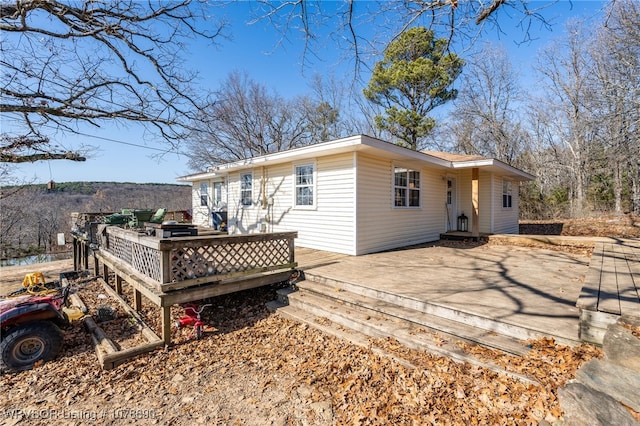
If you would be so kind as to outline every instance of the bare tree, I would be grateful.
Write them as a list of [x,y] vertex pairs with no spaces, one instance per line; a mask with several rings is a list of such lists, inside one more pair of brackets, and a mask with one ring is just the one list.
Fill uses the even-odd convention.
[[626,208],[640,215],[640,135],[637,131],[640,127],[640,26],[640,6],[635,1],[617,1],[611,3],[609,15],[604,25],[598,33],[597,41],[593,44],[592,54],[594,59],[597,82],[595,88],[598,92],[596,113],[597,125],[601,130],[601,140],[606,158],[606,169],[612,176],[613,183],[614,209],[617,214],[623,214],[623,192],[625,187],[631,187],[631,201]]
[[573,21],[567,25],[567,37],[543,51],[538,61],[537,69],[544,78],[546,93],[537,106],[552,114],[543,125],[551,127],[548,131],[554,137],[550,140],[551,148],[558,154],[556,161],[563,165],[566,171],[572,179],[571,196],[573,215],[577,217],[584,214],[586,188],[589,181],[588,171],[593,155],[592,151],[597,129],[591,126],[592,112],[594,96],[593,65],[586,47],[592,42],[586,34],[587,30],[581,22]]
[[455,151],[470,154],[478,154],[499,159],[509,164],[514,164],[522,153],[527,136],[520,123],[519,110],[521,106],[521,96],[517,75],[514,71],[506,52],[502,47],[486,45],[469,60],[463,73],[458,97],[454,102],[453,120],[449,127],[456,140]]
[[567,164],[571,164],[570,152],[563,145],[556,134],[557,127],[552,124],[564,120],[557,110],[548,109],[540,105],[535,98],[527,112],[528,129],[529,139],[526,150],[522,154],[520,162],[524,168],[536,176],[536,180],[521,187],[521,211],[527,219],[553,219],[571,215],[570,194],[574,184],[573,174],[567,173]]
[[355,116],[360,114],[360,110],[354,107],[354,96],[361,96],[360,91],[340,80],[333,74],[325,77],[316,73],[310,81],[311,96],[305,97],[312,141],[318,142],[352,135],[359,132],[358,120]]
[[190,166],[194,169],[200,169],[225,162],[244,159],[306,145],[312,142],[308,129],[308,120],[305,109],[298,105],[300,100],[288,101],[276,94],[269,93],[266,87],[249,78],[247,74],[236,71],[230,74],[215,94],[215,101],[201,111],[198,121],[199,128],[193,132],[187,147]]
[[184,70],[181,55],[185,40],[198,37],[213,41],[223,34],[224,22],[210,16],[203,1],[191,0],[141,2],[134,0],[97,0],[80,2],[52,0],[17,0],[0,4],[0,63],[2,74],[0,110],[3,124],[0,152],[2,161],[18,162],[45,159],[67,159],[79,161],[84,159],[83,153],[57,148],[50,144],[47,135],[58,131],[69,132],[78,131],[78,126],[86,124],[98,127],[108,121],[141,123],[156,138],[169,143],[169,147],[177,145],[185,134],[200,102],[198,94],[191,86],[196,76]]
[[[413,26],[424,26],[434,31],[438,36],[470,45],[485,31],[485,26],[500,32],[499,17],[503,12],[512,16],[517,26],[521,28],[523,43],[531,39],[530,28],[534,23],[550,27],[543,15],[544,9],[558,1],[533,2],[526,0],[422,0],[392,1],[382,0],[362,2],[347,0],[335,2],[323,2],[319,0],[294,0],[279,2],[263,0],[256,3],[253,22],[268,21],[282,36],[280,42],[285,44],[289,38],[303,35],[305,43],[303,58],[305,64],[311,64],[328,42],[343,49],[345,59],[353,62],[356,72],[367,66],[372,56],[377,56],[405,31]],[[330,33],[325,39],[320,35]],[[375,31],[372,37],[372,27]]]

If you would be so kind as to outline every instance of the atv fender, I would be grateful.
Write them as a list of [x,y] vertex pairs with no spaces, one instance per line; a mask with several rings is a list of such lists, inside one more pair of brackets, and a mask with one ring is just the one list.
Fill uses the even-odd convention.
[[14,307],[14,308],[0,314],[0,323],[3,328],[32,321],[47,320],[51,320],[62,325],[67,324],[68,322],[64,314],[57,310],[50,303],[26,303]]

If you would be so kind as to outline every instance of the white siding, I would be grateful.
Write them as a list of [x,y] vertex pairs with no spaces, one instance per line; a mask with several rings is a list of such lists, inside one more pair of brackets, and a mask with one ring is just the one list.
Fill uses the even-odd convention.
[[[295,242],[298,246],[348,254],[355,254],[354,238],[355,232],[355,205],[354,153],[322,157],[314,160],[316,185],[315,208],[295,208],[294,203],[294,163],[287,163],[275,166],[253,169],[253,183],[254,205],[249,207],[240,207],[240,194],[239,177],[242,172],[230,175],[229,184],[229,233],[252,233],[264,231],[271,232],[298,231],[298,237]],[[261,178],[264,172],[266,198],[264,207],[261,192]]]
[[499,234],[519,234],[519,224],[518,220],[519,204],[518,190],[519,186],[517,181],[512,181],[512,208],[502,208],[502,188],[503,178],[495,175],[494,180],[494,233]]
[[[249,168],[231,173],[226,178],[226,184],[223,190],[227,197],[228,227],[230,234],[297,231],[298,237],[295,242],[298,246],[353,255],[357,255],[437,240],[446,229],[446,170],[438,170],[432,167],[425,168],[414,162],[408,164],[360,152],[349,152],[307,160],[297,163],[290,162],[264,167]],[[502,209],[502,178],[481,169],[479,177],[479,231],[485,233],[518,233],[518,182],[513,182],[513,208]],[[395,166],[421,171],[421,206],[417,208],[393,208],[393,170]],[[296,164],[314,164],[315,180],[314,206],[307,208],[296,207],[294,197],[294,168]],[[469,219],[469,231],[472,227],[471,169],[462,169],[448,175],[456,178],[457,215],[464,213]],[[200,181],[193,181],[193,224],[211,227],[211,206],[200,206]],[[240,200],[240,175],[253,172],[252,205],[242,206]],[[213,191],[213,180],[208,180],[209,192]]]
[[[209,183],[208,179],[201,181],[194,181],[192,185],[192,224],[205,227],[211,226],[211,213],[210,206],[201,206],[200,190],[200,186],[203,181]],[[209,191],[212,189],[209,185]],[[209,196],[211,194],[206,194]]]
[[[261,168],[256,169],[251,168],[238,172],[229,174],[228,179],[228,202],[227,206],[228,222],[228,232],[231,234],[246,234],[260,231],[261,215],[264,216],[260,204],[260,188]],[[252,190],[252,196],[253,204],[248,206],[241,205],[241,195],[240,176],[247,173],[253,173]]]
[[357,154],[358,163],[357,174],[358,185],[357,202],[357,255],[425,242],[437,240],[442,229],[445,212],[445,200],[446,182],[442,178],[443,173],[421,168],[421,207],[417,209],[393,208],[393,166],[413,167],[411,165],[399,163],[395,164],[389,160]]

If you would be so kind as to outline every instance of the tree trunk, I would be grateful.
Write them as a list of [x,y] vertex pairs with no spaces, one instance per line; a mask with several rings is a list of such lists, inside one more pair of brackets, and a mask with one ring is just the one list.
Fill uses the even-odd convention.
[[631,209],[635,217],[640,217],[640,174],[637,169],[632,175],[632,204]]
[[623,214],[622,207],[622,185],[623,187],[621,165],[619,161],[616,161],[614,165],[614,192],[615,210],[615,214],[619,216]]

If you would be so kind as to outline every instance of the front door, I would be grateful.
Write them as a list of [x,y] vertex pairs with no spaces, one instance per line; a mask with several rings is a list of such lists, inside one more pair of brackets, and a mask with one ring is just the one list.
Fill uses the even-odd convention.
[[455,178],[447,178],[446,199],[447,220],[446,227],[446,231],[455,231],[457,228],[456,222],[457,218],[456,193],[456,182]]

